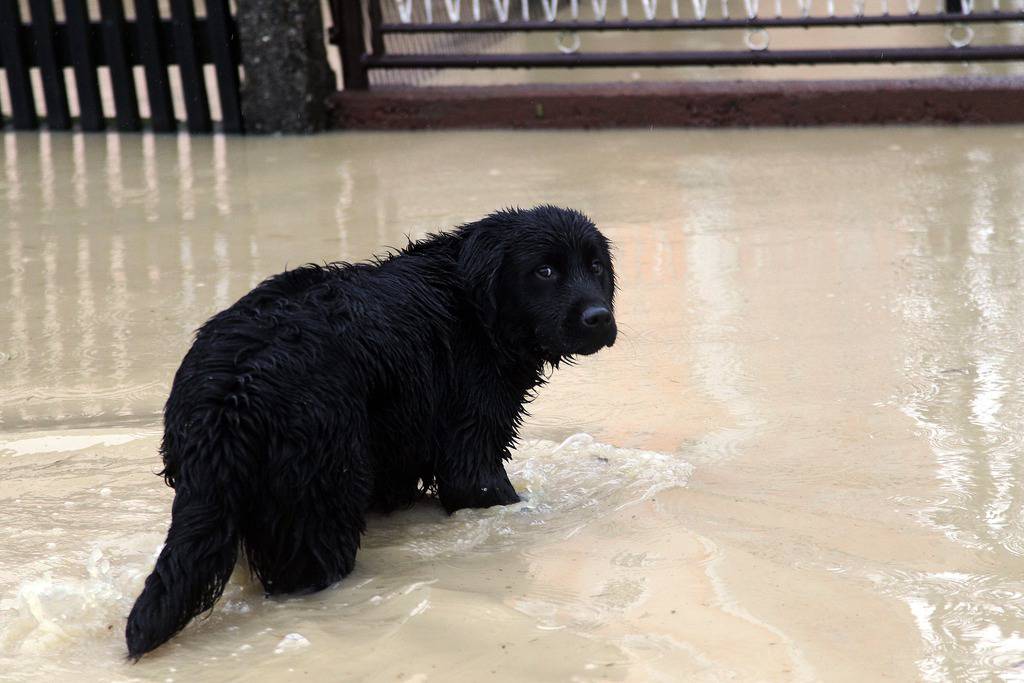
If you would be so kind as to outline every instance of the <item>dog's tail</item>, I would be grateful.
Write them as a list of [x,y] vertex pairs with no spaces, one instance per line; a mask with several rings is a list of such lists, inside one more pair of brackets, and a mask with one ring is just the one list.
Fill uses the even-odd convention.
[[172,521],[165,544],[149,577],[128,618],[126,629],[126,639],[130,658],[135,660],[165,642],[183,628],[194,617],[211,608],[221,594],[234,568],[239,550],[238,521],[228,508],[226,500],[199,499],[194,494],[185,493],[179,485],[172,508]]

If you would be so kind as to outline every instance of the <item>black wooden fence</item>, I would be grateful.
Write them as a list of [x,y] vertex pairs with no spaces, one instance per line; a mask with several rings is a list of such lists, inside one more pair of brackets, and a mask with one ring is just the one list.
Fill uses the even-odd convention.
[[188,132],[201,133],[213,130],[204,66],[212,63],[216,74],[216,89],[221,111],[220,129],[226,132],[243,132],[239,90],[240,53],[235,21],[229,0],[206,0],[204,16],[197,16],[195,0],[169,0],[169,16],[162,16],[157,0],[132,0],[133,18],[126,19],[126,0],[98,0],[99,16],[90,16],[88,0],[63,0],[64,22],[55,21],[54,3],[61,0],[28,0],[29,16],[23,18],[19,0],[0,0],[0,67],[6,72],[13,127],[29,131],[40,125],[30,70],[38,68],[42,85],[46,126],[52,130],[67,130],[73,127],[64,68],[73,68],[81,131],[103,130],[107,122],[100,91],[99,68],[109,68],[115,124],[120,131],[137,131],[143,128],[133,69],[142,66],[152,131],[175,131],[177,126],[168,67],[176,66],[179,74]]

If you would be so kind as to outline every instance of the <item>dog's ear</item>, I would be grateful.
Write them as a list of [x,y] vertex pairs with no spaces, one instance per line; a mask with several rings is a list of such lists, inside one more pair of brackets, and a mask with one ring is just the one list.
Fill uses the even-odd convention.
[[457,263],[459,274],[464,292],[486,328],[492,329],[497,321],[498,311],[498,282],[505,255],[504,236],[499,226],[494,226],[477,224],[464,232]]

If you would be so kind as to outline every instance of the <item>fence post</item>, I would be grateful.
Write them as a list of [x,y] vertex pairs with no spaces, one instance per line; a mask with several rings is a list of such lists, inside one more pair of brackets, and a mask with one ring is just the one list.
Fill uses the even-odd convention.
[[247,133],[307,133],[325,129],[328,123],[326,97],[336,89],[334,76],[328,64],[323,38],[324,32],[320,3],[309,0],[245,0],[238,3],[237,22],[245,77],[242,92],[242,115]]
[[[367,71],[362,59],[366,51],[362,6],[362,2],[355,0],[331,0],[336,26],[332,28],[333,37],[337,43],[341,59],[344,88],[351,90],[363,90],[369,88],[369,81]],[[368,0],[371,4],[378,0]]]

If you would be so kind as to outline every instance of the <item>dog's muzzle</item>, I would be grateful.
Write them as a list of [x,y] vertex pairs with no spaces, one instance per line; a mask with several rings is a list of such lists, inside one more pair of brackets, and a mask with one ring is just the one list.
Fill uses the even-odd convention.
[[602,305],[591,305],[584,308],[580,318],[580,341],[576,353],[583,355],[594,353],[604,347],[612,347],[617,335],[617,328],[613,314],[610,309]]

